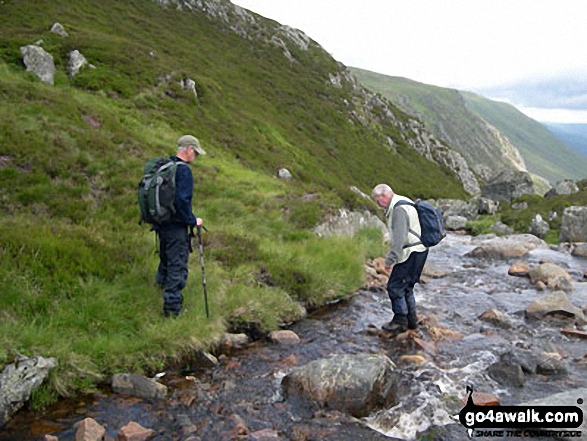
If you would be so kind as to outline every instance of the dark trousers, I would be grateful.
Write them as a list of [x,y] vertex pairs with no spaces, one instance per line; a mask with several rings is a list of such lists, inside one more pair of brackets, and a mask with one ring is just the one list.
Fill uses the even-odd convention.
[[164,288],[164,312],[167,314],[179,314],[182,308],[183,298],[181,291],[186,285],[188,273],[188,261],[190,244],[188,229],[185,225],[177,224],[168,224],[160,227],[158,232],[160,244],[160,261],[156,278],[158,283]]
[[394,266],[387,285],[387,291],[391,302],[394,315],[393,321],[405,324],[406,319],[410,325],[415,326],[417,322],[415,297],[413,291],[414,286],[419,280],[428,255],[428,250],[421,252],[413,252],[406,261]]

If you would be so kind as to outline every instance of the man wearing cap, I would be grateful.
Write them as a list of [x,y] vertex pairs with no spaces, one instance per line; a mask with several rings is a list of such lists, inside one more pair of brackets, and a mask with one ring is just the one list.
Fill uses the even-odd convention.
[[177,155],[169,158],[177,163],[175,182],[176,191],[175,196],[175,204],[176,212],[173,219],[168,223],[161,225],[157,228],[160,242],[160,261],[155,281],[164,289],[164,315],[175,317],[181,312],[183,301],[181,290],[186,286],[188,271],[188,260],[190,249],[189,227],[200,226],[204,223],[202,219],[195,216],[192,211],[193,179],[192,171],[188,165],[198,156],[206,154],[200,145],[198,139],[190,135],[184,135],[177,141]]

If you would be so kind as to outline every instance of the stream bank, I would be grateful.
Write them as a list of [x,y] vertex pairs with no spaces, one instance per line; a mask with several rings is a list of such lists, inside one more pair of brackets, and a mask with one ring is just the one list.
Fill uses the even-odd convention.
[[[38,440],[50,433],[62,441],[75,440],[75,423],[87,417],[93,418],[105,427],[108,436],[115,438],[119,429],[131,420],[156,431],[153,440],[181,441],[247,439],[300,440],[363,440],[416,439],[427,433],[429,439],[469,440],[467,431],[453,419],[464,405],[467,385],[495,397],[504,405],[514,405],[536,399],[548,401],[548,397],[560,392],[587,387],[587,348],[584,340],[561,333],[561,329],[573,326],[568,318],[552,317],[531,321],[523,313],[531,303],[547,294],[526,278],[508,275],[514,259],[519,259],[534,267],[547,260],[565,269],[572,278],[573,290],[565,293],[575,306],[587,306],[587,283],[580,282],[587,267],[585,260],[546,246],[535,247],[522,256],[501,258],[470,257],[469,253],[481,245],[494,243],[499,239],[491,237],[474,238],[450,234],[441,244],[431,250],[424,283],[416,286],[416,295],[422,322],[419,330],[393,339],[386,338],[379,328],[391,318],[390,304],[384,289],[376,286],[358,292],[348,300],[330,306],[289,327],[301,338],[298,344],[279,345],[265,340],[252,342],[242,349],[217,354],[219,363],[210,369],[169,372],[161,379],[172,391],[168,399],[150,401],[108,392],[64,401],[43,412],[20,412],[0,433],[0,440]],[[402,376],[398,386],[399,404],[359,420],[335,411],[307,409],[285,399],[282,393],[281,380],[291,370],[315,360],[343,354],[386,354],[396,365]],[[512,376],[504,375],[499,382],[490,375],[494,366],[499,365],[508,354],[529,354],[537,359],[535,368],[524,371],[523,384],[513,383]],[[492,322],[478,318],[492,308],[507,317],[504,322]],[[542,357],[553,365],[553,370],[535,370]]]

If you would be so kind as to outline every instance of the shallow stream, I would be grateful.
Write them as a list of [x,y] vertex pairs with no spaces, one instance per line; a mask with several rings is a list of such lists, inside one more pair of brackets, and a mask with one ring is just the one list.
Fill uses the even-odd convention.
[[[464,256],[483,239],[451,234],[430,252],[428,263],[439,275],[416,287],[416,296],[423,323],[417,334],[404,338],[388,339],[376,329],[391,319],[390,301],[383,289],[362,290],[348,300],[326,308],[291,327],[302,341],[296,345],[281,345],[259,340],[238,351],[218,355],[219,363],[214,368],[198,371],[168,372],[161,380],[173,390],[170,399],[152,402],[108,393],[98,394],[62,401],[43,412],[21,411],[0,433],[0,441],[15,440],[26,441],[39,440],[49,433],[64,441],[75,440],[74,423],[90,416],[107,428],[108,435],[114,438],[121,427],[132,421],[157,431],[153,440],[197,440],[254,439],[251,435],[268,428],[267,439],[298,440],[365,440],[414,439],[431,426],[452,425],[451,433],[443,439],[469,440],[465,427],[456,425],[454,417],[464,405],[467,384],[473,386],[475,391],[493,394],[505,405],[512,405],[575,388],[587,387],[587,345],[585,340],[561,334],[561,321],[526,322],[523,312],[530,303],[545,294],[536,290],[527,278],[508,276],[511,261],[485,261]],[[322,411],[314,412],[297,407],[282,397],[280,381],[294,367],[342,353],[382,353],[388,355],[401,371],[400,404],[359,421],[337,412]],[[489,377],[486,369],[512,348],[530,349],[535,352],[559,354],[568,370],[567,376],[528,375],[523,387],[502,386]],[[545,258],[566,269],[573,276],[575,289],[567,295],[577,307],[587,306],[587,283],[578,282],[587,268],[587,260],[572,257],[569,253],[544,248],[532,251],[526,259],[532,267]],[[505,329],[477,318],[491,307],[508,315],[513,326]],[[432,325],[448,330],[441,338],[428,332]],[[422,358],[400,358],[406,355],[416,355]],[[463,338],[454,338],[458,332]]]

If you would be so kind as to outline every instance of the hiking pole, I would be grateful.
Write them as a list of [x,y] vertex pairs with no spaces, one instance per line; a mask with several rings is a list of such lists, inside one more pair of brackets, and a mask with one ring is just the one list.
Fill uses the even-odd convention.
[[199,248],[200,260],[202,271],[202,280],[205,302],[206,317],[209,318],[209,313],[208,300],[206,283],[205,272],[204,262],[203,249],[202,236],[201,232],[202,228],[207,231],[206,227],[202,226],[197,226],[197,232]]

